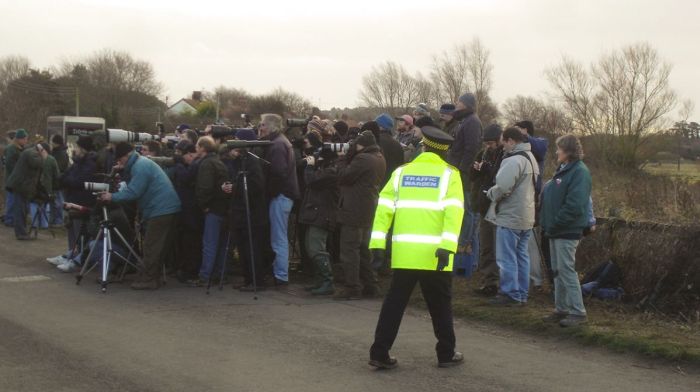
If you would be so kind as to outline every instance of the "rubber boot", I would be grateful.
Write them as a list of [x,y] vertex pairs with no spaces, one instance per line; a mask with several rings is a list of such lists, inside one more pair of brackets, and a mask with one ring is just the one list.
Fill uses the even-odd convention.
[[314,264],[315,268],[319,271],[319,275],[321,279],[322,283],[318,288],[311,290],[311,295],[329,295],[334,294],[334,289],[332,272],[330,260],[330,254],[324,252],[320,253],[314,257]]

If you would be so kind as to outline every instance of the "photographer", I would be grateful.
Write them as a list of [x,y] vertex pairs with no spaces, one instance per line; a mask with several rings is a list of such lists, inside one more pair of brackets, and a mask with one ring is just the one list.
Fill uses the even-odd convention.
[[[265,199],[259,195],[265,195],[265,179],[260,159],[253,155],[249,154],[248,149],[242,148],[228,150],[228,157],[225,161],[231,181],[222,187],[225,192],[233,195],[231,216],[231,244],[238,248],[244,279],[244,285],[238,289],[244,292],[253,291],[253,274],[255,278],[255,286],[257,290],[264,290],[264,280],[266,271],[264,266],[263,249],[263,241],[267,235],[268,223],[268,207]],[[250,228],[252,236],[252,250],[250,246],[248,231],[248,220],[246,215],[244,185],[242,171],[246,170],[250,213]],[[253,141],[257,138],[253,130],[241,130],[236,135],[236,139],[240,140]],[[251,255],[254,259],[255,268],[254,275],[251,268]]]
[[127,185],[114,194],[107,192],[101,193],[99,197],[100,201],[122,203],[132,201],[137,201],[145,229],[145,234],[143,242],[143,259],[144,267],[136,281],[131,285],[132,289],[158,289],[160,285],[160,275],[167,250],[173,245],[177,216],[181,209],[181,205],[176,193],[170,181],[157,164],[150,160],[139,156],[128,143],[120,142],[114,147],[114,154],[117,163],[116,168],[122,169],[129,178]]
[[213,138],[209,136],[204,136],[199,139],[196,145],[197,154],[200,158],[196,182],[195,194],[198,206],[204,212],[204,223],[202,261],[198,277],[188,283],[195,287],[199,287],[207,284],[215,267],[223,267],[226,255],[223,249],[226,241],[225,219],[228,211],[228,203],[227,196],[220,187],[229,180],[228,170],[217,155],[218,147]]
[[[65,193],[65,202],[75,204],[90,209],[95,206],[95,198],[90,191],[85,189],[84,182],[96,182],[97,159],[92,138],[81,135],[72,151],[73,164],[62,174],[59,182]],[[46,259],[50,263],[56,265],[62,272],[73,272],[80,264],[78,251],[76,243],[79,237],[82,225],[86,224],[89,213],[69,210],[67,227],[68,235],[68,250],[66,254]]]
[[306,143],[308,148],[317,151],[321,149],[317,154],[311,154],[306,157],[307,165],[305,170],[306,190],[302,204],[299,221],[307,227],[304,245],[307,253],[313,262],[314,276],[314,284],[309,289],[312,295],[328,295],[334,293],[333,278],[331,267],[331,257],[327,247],[327,242],[336,225],[337,204],[339,199],[338,176],[335,164],[338,155],[333,151],[322,149],[321,135],[316,131],[309,131],[307,135]]
[[299,199],[299,190],[296,173],[295,156],[290,142],[282,132],[282,117],[275,114],[262,114],[259,129],[260,139],[272,141],[272,145],[266,151],[265,158],[270,164],[267,179],[266,189],[270,200],[269,212],[270,224],[271,245],[275,254],[273,271],[275,284],[283,286],[288,284],[289,254],[288,223],[294,200]]
[[340,233],[340,255],[345,275],[345,288],[334,296],[336,300],[351,300],[360,299],[362,295],[374,296],[378,294],[377,278],[370,265],[371,257],[369,246],[371,227],[380,189],[383,183],[386,167],[386,163],[374,136],[371,131],[363,131],[351,146],[348,154],[339,163],[338,183],[340,187],[340,199],[337,219],[341,226]]
[[42,147],[39,151],[41,158],[42,156],[43,163],[37,192],[30,205],[30,214],[32,227],[48,228],[50,223],[49,218],[50,207],[55,199],[55,194],[58,184],[60,174],[56,160],[49,152],[49,145],[44,142],[36,145]]
[[197,278],[202,258],[202,235],[204,223],[203,214],[197,203],[195,191],[199,163],[195,145],[187,140],[182,140],[175,147],[175,156],[176,165],[174,166],[173,183],[181,204],[182,209],[177,233],[176,272],[178,279],[181,283]]
[[43,148],[40,144],[33,147],[25,148],[20,154],[13,171],[7,181],[6,187],[13,195],[14,200],[12,206],[13,210],[12,214],[16,239],[21,240],[30,240],[31,238],[27,232],[26,227],[26,219],[28,211],[29,203],[36,195],[38,189],[43,161],[41,154]]
[[[51,149],[51,154],[57,162],[58,168],[60,173],[65,173],[68,169],[70,162],[67,150],[68,150],[63,138],[60,134],[54,134],[51,139],[52,148]],[[65,199],[63,190],[59,182],[59,186],[55,189],[54,194],[55,199],[51,205],[51,211],[50,224],[52,225],[63,226],[64,222],[63,215],[63,203]]]

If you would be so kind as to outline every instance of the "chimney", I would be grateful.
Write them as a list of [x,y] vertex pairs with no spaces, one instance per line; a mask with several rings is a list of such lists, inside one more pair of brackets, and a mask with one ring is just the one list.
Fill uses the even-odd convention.
[[199,102],[203,101],[202,100],[202,92],[200,91],[193,91],[192,94],[192,100]]

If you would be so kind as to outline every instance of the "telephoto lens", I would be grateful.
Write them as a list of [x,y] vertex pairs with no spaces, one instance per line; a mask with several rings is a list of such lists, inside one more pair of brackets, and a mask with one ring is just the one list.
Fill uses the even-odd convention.
[[84,182],[85,190],[93,192],[108,192],[110,188],[110,185],[105,183],[88,182]]

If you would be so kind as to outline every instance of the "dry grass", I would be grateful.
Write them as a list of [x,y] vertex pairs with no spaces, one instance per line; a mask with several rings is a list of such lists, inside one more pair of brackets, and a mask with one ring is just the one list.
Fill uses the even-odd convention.
[[[605,302],[591,299],[585,302],[589,316],[589,324],[579,328],[564,329],[555,324],[546,324],[540,319],[552,310],[553,304],[548,293],[533,294],[527,307],[496,307],[488,304],[488,299],[473,294],[472,290],[475,286],[474,280],[455,279],[453,307],[456,316],[495,324],[545,336],[573,338],[583,344],[603,346],[616,351],[637,353],[659,358],[700,363],[700,321],[682,323],[666,318],[661,314],[641,313],[628,306],[618,302]],[[419,306],[425,306],[416,289],[413,303]]]

